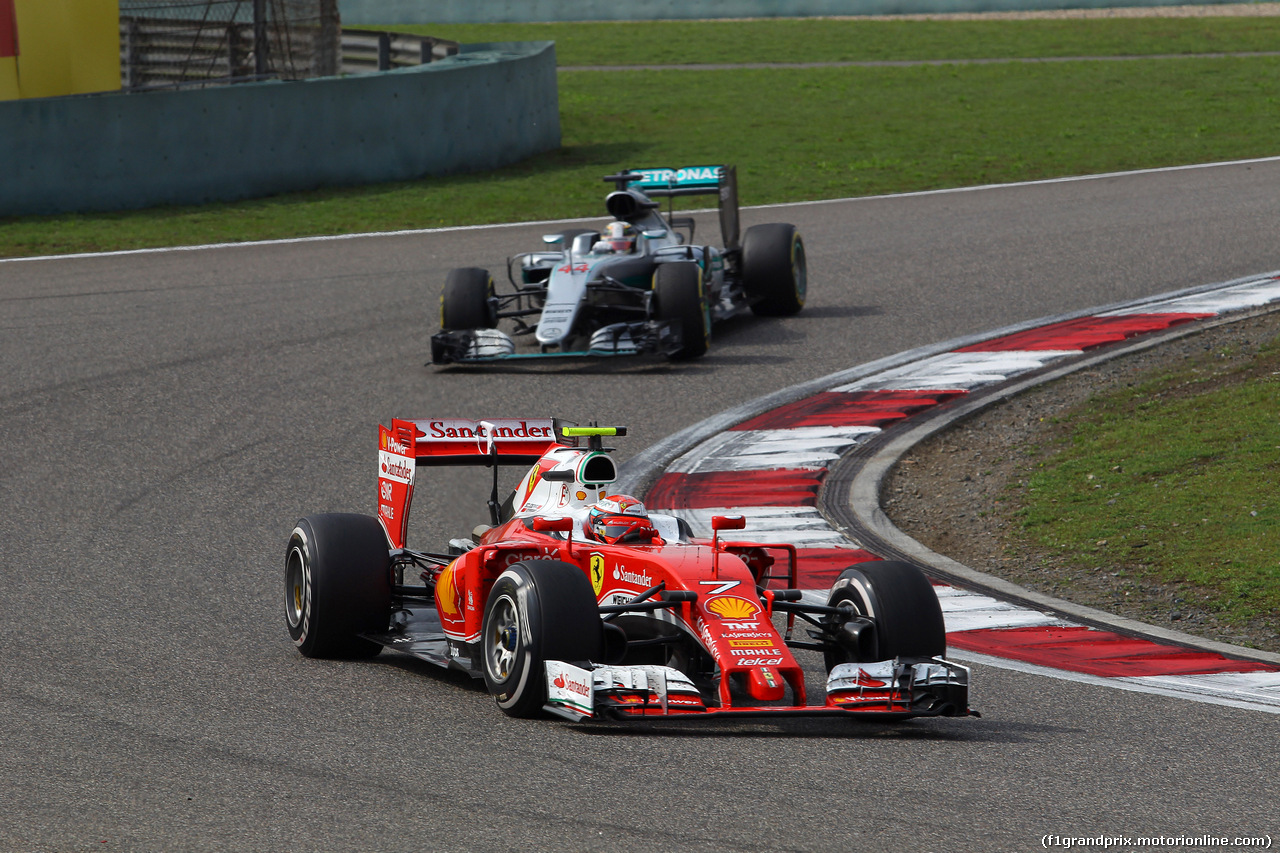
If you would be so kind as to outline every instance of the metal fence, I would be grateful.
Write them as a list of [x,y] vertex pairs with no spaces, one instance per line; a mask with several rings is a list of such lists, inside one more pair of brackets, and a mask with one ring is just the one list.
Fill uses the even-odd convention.
[[341,34],[341,71],[345,74],[380,71],[427,63],[457,54],[459,49],[457,42],[431,37],[344,28]]
[[337,0],[119,0],[121,41],[122,88],[131,91],[160,88],[182,88],[271,79],[299,79],[337,74],[340,67],[340,28]]

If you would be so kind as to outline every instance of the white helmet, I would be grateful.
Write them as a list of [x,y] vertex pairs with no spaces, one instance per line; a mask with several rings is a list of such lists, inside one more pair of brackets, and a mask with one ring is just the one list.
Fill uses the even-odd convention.
[[634,250],[636,239],[635,228],[624,222],[616,221],[609,223],[606,227],[603,239],[615,253],[629,253]]

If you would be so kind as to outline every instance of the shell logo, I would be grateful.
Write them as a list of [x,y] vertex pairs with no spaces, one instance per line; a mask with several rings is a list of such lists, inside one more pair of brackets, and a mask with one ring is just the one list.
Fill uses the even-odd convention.
[[442,612],[446,615],[452,617],[457,617],[460,611],[460,598],[454,580],[453,564],[452,564],[439,575],[436,584],[435,598]]
[[754,619],[761,611],[760,605],[738,596],[718,596],[710,599],[705,605],[705,609],[723,619],[740,620],[747,620]]

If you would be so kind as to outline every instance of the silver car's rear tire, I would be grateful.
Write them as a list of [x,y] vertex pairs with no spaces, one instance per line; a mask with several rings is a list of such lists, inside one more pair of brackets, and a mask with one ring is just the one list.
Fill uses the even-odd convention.
[[784,223],[771,223],[749,227],[742,240],[742,267],[743,285],[752,311],[757,315],[770,316],[785,316],[797,314],[804,306],[807,293],[807,264],[803,242],[795,226]]

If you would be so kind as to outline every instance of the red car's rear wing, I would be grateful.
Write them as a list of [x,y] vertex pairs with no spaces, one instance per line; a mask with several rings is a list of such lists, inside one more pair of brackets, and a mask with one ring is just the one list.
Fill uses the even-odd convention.
[[565,436],[559,423],[553,419],[489,419],[479,421],[456,419],[393,419],[390,427],[379,426],[378,500],[380,521],[393,548],[405,548],[409,514],[417,466],[462,465],[485,466],[534,464],[555,444],[576,445],[577,438]]
[[495,457],[502,464],[534,464],[553,444],[574,442],[559,440],[555,419],[489,419],[477,421],[462,419],[437,419],[393,420],[390,431],[402,445],[410,449],[417,465],[486,465]]

